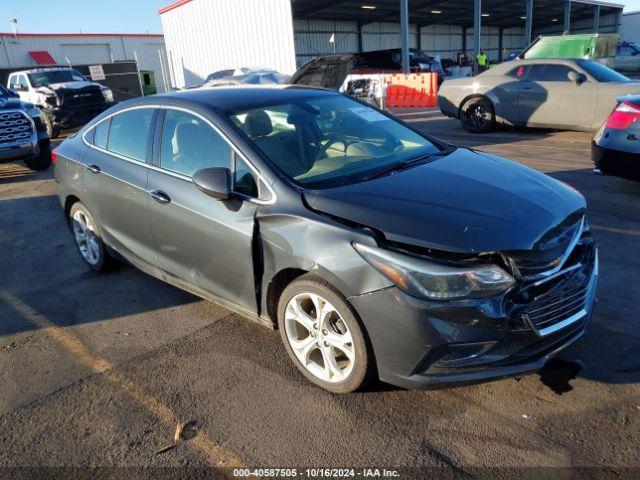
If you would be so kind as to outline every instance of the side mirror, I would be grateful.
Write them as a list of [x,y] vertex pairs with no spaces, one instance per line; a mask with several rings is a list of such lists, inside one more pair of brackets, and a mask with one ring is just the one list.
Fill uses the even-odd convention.
[[232,195],[232,179],[231,170],[227,168],[210,168],[197,171],[193,177],[193,184],[204,193],[218,200],[228,200]]
[[586,82],[587,79],[585,75],[574,71],[570,71],[568,74],[568,78],[573,82],[579,85],[585,82]]
[[19,84],[15,84],[11,86],[11,90],[13,90],[17,92],[23,90],[23,87]]

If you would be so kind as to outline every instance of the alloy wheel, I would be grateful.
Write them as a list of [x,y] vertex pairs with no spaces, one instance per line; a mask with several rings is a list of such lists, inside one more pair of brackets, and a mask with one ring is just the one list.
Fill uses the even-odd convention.
[[338,383],[346,380],[350,375],[354,367],[355,353],[353,338],[346,324],[337,310],[330,302],[315,293],[300,293],[291,298],[286,307],[284,319],[286,337],[297,359],[307,371],[323,382]]
[[468,124],[479,130],[484,128],[487,123],[491,120],[491,114],[483,104],[478,103],[472,105],[466,109],[465,114],[465,119]]
[[90,218],[81,209],[74,213],[72,221],[74,237],[79,250],[84,259],[92,266],[99,264],[101,252],[100,249],[99,239],[95,232],[95,226]]

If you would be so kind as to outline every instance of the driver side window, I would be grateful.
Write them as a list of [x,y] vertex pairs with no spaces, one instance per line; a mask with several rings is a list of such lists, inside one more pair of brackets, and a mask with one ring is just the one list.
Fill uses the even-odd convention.
[[201,118],[187,112],[170,109],[166,111],[162,132],[161,155],[161,168],[186,176],[191,177],[199,170],[216,167],[231,168],[232,150],[229,144],[206,122]]

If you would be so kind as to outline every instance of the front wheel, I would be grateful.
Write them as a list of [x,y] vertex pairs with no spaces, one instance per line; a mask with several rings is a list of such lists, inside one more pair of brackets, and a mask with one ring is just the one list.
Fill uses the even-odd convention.
[[482,97],[478,98],[474,98],[465,103],[461,110],[461,122],[463,127],[468,131],[474,133],[484,133],[494,130],[496,125],[495,114],[492,103],[486,98]]
[[60,134],[59,128],[53,126],[53,122],[50,116],[46,111],[42,110],[41,117],[47,131],[49,138],[53,139],[57,138]]
[[31,158],[25,159],[25,163],[28,168],[35,171],[44,170],[48,169],[51,165],[52,161],[51,156],[51,148],[47,148],[40,151],[39,155]]
[[281,295],[278,308],[278,323],[284,345],[293,362],[306,378],[315,384],[333,393],[349,393],[363,386],[370,379],[373,369],[373,355],[364,335],[364,331],[353,310],[344,297],[332,286],[315,275],[309,274],[301,277],[288,286]]

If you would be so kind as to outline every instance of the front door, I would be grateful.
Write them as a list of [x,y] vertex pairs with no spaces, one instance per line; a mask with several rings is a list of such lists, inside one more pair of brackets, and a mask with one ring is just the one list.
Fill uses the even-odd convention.
[[157,259],[147,218],[146,206],[148,199],[146,189],[149,170],[147,161],[151,156],[152,125],[155,118],[155,109],[147,107],[123,111],[99,123],[85,135],[85,140],[91,145],[83,159],[85,167],[85,182],[86,198],[82,199],[96,217],[106,242],[124,255],[153,265]]
[[225,139],[201,116],[180,110],[165,109],[158,162],[160,169],[150,171],[147,190],[149,195],[148,211],[152,234],[157,250],[157,266],[171,275],[243,307],[253,313],[257,311],[254,277],[254,264],[252,250],[256,205],[250,201],[238,199],[219,201],[200,191],[191,181],[192,176],[201,169],[216,167],[233,168],[235,153]]
[[568,79],[568,73],[574,70],[565,64],[535,64],[530,67],[526,79],[522,82],[519,97],[520,118],[528,125],[555,128],[590,127],[593,121],[595,109],[597,92],[597,84],[588,80],[580,85]]

